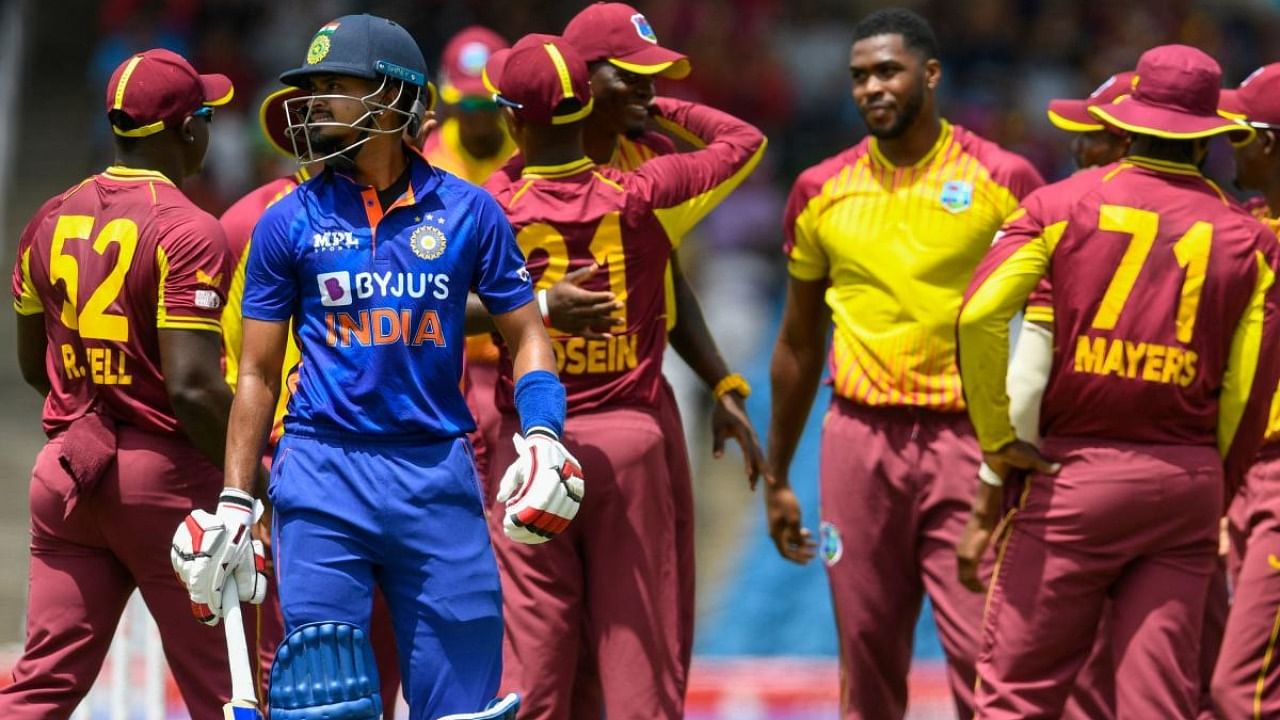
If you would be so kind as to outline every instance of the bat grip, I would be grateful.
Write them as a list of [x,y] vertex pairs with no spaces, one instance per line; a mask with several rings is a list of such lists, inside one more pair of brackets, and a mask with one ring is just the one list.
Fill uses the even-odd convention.
[[226,639],[232,683],[232,701],[243,701],[256,705],[257,701],[244,627],[238,588],[234,576],[229,573],[225,580],[222,596],[223,622]]

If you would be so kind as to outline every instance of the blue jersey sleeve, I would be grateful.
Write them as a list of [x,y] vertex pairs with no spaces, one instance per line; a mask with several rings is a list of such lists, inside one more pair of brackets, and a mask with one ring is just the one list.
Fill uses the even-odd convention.
[[290,319],[296,307],[299,293],[293,240],[289,231],[293,214],[289,209],[296,207],[291,198],[286,198],[266,211],[254,229],[245,272],[242,312],[245,318],[267,321],[281,321]]
[[479,204],[476,232],[478,243],[478,256],[472,286],[490,314],[497,315],[513,311],[534,300],[531,280],[525,265],[525,259],[515,240],[510,223],[495,201],[487,195],[483,195]]

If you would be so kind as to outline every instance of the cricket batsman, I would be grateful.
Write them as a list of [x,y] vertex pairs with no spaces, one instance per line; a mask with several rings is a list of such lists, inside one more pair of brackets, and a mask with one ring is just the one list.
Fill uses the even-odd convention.
[[[501,210],[484,191],[431,167],[402,138],[415,135],[429,105],[426,63],[413,37],[389,19],[350,14],[326,24],[313,37],[303,65],[280,76],[306,92],[297,105],[301,163],[325,162],[325,170],[267,209],[254,231],[245,280],[243,347],[227,446],[227,485],[217,513],[194,512],[190,520],[221,540],[210,543],[208,564],[195,564],[188,572],[192,596],[216,604],[227,567],[236,568],[243,560],[252,469],[258,462],[270,431],[290,322],[301,352],[294,391],[274,459],[269,494],[274,506],[274,554],[286,634],[334,620],[367,631],[374,586],[386,596],[397,638],[404,692],[413,720],[477,711],[495,694],[501,671],[501,592],[466,434],[475,427],[459,390],[467,290],[477,292],[512,351],[521,454],[509,470],[511,491],[501,513],[508,537],[520,543],[542,543],[569,527],[585,491],[578,465],[559,442],[564,420],[564,389],[556,377],[550,344],[535,305],[527,269]],[[318,715],[366,698],[367,678],[337,671],[337,647],[320,642],[295,659],[331,668],[325,678],[341,690],[320,695],[273,687],[271,707]]]

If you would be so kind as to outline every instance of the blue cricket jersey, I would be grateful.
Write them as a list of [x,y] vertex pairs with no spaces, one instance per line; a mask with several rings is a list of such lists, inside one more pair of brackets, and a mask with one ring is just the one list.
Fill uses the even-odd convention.
[[284,421],[285,434],[340,437],[353,435],[380,442],[451,438],[475,429],[460,389],[467,294],[474,289],[492,315],[512,311],[534,300],[525,261],[502,210],[485,191],[410,155],[410,187],[384,214],[373,187],[361,185],[337,171],[328,169],[270,207],[255,227],[245,277],[243,316],[268,322],[292,319],[302,359],[287,380],[294,389]]

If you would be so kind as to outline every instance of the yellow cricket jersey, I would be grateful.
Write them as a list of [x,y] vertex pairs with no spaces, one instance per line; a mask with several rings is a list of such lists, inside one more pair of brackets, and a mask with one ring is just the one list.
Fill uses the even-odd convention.
[[456,118],[450,117],[443,121],[437,131],[428,136],[428,140],[422,152],[425,159],[433,166],[446,171],[477,185],[482,185],[492,173],[501,168],[516,151],[516,144],[505,131],[503,143],[498,152],[488,157],[478,157],[470,153],[461,142],[459,123]]
[[872,137],[805,171],[795,182],[787,206],[784,227],[789,275],[800,281],[829,281],[825,299],[832,312],[835,331],[828,365],[836,394],[866,406],[904,405],[956,412],[966,408],[955,358],[955,324],[965,288],[1005,217],[1015,210],[1022,198],[1044,182],[1028,161],[944,120],[934,147],[915,166],[899,167],[886,160]]
[[[1263,442],[1265,446],[1280,441],[1280,386],[1273,396]],[[1252,213],[1267,227],[1273,232],[1280,236],[1280,218],[1271,217],[1268,207],[1263,204],[1248,207]]]
[[[310,177],[305,167],[293,175],[273,180],[251,191],[226,210],[219,220],[227,237],[228,244],[234,263],[234,267],[221,320],[223,329],[225,380],[232,390],[236,390],[243,337],[243,321],[242,310],[245,285],[245,270],[251,244],[252,230],[264,211],[273,204],[290,193]],[[291,332],[287,344],[282,372],[285,379],[277,403],[271,436],[273,444],[283,431],[283,420],[296,376],[296,368],[301,360],[301,354]]]

